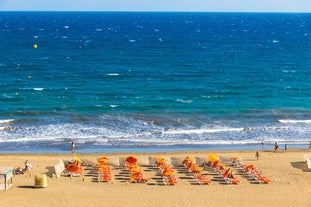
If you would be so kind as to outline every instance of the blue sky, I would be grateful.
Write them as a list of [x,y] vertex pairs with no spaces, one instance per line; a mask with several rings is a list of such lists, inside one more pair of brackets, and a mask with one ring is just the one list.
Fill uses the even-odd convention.
[[200,11],[207,12],[211,11],[218,12],[228,12],[232,11],[235,12],[311,12],[311,0],[0,0],[0,10],[3,11],[11,10],[32,11],[104,11]]

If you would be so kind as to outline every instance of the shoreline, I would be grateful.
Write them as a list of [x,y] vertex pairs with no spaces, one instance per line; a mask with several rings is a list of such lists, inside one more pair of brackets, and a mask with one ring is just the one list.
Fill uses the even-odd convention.
[[[81,145],[78,143],[76,143],[76,153],[83,154],[88,154],[111,153],[155,153],[170,152],[172,153],[176,152],[191,151],[229,151],[233,150],[240,151],[256,150],[265,151],[273,151],[274,145],[269,143],[262,146],[261,144],[233,145],[223,145],[219,144],[211,145],[175,145],[167,146],[169,145],[159,146],[161,145],[153,146],[144,146],[118,147],[96,146],[91,146]],[[38,148],[40,149],[32,148],[7,151],[5,150],[0,150],[0,155],[5,154],[71,154],[70,143],[67,148],[58,149],[48,148]],[[301,150],[309,150],[309,144],[288,144],[288,150],[294,149]],[[284,144],[279,144],[279,151],[284,151]]]

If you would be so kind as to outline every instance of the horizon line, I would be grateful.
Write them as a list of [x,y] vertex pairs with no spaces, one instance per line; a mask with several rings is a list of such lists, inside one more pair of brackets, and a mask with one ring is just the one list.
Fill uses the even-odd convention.
[[297,14],[302,13],[307,14],[311,14],[311,11],[159,11],[155,10],[155,11],[150,10],[146,11],[140,10],[108,10],[104,11],[96,10],[93,11],[89,10],[2,10],[1,12],[69,12],[79,12],[92,13],[90,12],[97,13],[110,13],[108,12],[115,13],[290,13]]

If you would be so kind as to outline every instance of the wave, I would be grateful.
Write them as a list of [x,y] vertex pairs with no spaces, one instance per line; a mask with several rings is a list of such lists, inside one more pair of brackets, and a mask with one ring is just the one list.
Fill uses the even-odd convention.
[[43,88],[33,88],[33,90],[38,91],[43,91],[45,89]]
[[106,74],[106,76],[120,76],[120,74],[116,73],[110,73]]
[[178,99],[175,101],[182,103],[192,103],[194,101],[192,100],[188,100]]
[[0,120],[0,124],[4,124],[14,122],[14,119],[7,119],[3,120]]
[[215,129],[199,129],[181,130],[170,130],[162,132],[164,134],[196,134],[212,133],[227,132],[235,132],[248,130],[245,128],[217,128]]
[[311,124],[311,120],[277,120],[281,123],[295,123],[293,124],[300,123]]

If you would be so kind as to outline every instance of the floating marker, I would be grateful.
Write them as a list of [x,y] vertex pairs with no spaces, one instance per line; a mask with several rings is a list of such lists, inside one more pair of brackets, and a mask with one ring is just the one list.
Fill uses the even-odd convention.
[[33,77],[30,75],[28,75],[27,78],[30,79]]
[[38,47],[37,43],[36,45],[35,43],[33,46],[34,49],[37,49]]

